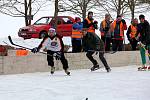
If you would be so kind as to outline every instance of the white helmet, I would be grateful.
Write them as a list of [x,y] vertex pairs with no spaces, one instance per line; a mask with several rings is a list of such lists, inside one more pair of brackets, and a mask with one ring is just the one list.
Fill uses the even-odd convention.
[[51,34],[56,35],[56,32],[54,28],[50,28],[48,32],[48,36],[49,35]]

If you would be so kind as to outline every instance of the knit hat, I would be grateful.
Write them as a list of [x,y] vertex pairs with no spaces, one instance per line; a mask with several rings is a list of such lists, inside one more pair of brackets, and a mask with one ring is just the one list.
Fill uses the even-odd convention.
[[80,21],[78,20],[82,20],[78,17],[75,17],[75,22]]
[[139,19],[145,19],[145,17],[142,13],[140,16],[139,14]]
[[93,13],[94,12],[90,11],[89,10],[88,15],[93,14]]

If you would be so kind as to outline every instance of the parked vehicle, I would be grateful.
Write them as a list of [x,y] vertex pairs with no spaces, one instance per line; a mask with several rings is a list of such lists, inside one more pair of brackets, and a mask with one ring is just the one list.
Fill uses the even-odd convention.
[[[54,17],[50,16],[45,16],[47,17],[42,17],[39,19],[32,25],[27,26],[19,29],[18,36],[24,38],[24,39],[37,38],[42,38],[47,34],[48,30],[50,27],[54,27],[54,23],[55,21]],[[59,35],[64,36],[71,36],[72,32],[72,24],[74,23],[74,19],[72,17],[68,16],[58,16],[57,25],[57,30],[56,30]]]
[[0,56],[7,56],[8,54],[8,50],[5,45],[0,45]]

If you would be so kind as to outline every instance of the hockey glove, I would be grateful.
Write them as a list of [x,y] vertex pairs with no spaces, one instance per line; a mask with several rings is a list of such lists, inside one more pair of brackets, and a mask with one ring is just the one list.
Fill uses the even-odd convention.
[[139,43],[140,46],[145,48],[146,45],[140,42]]
[[61,54],[62,56],[61,52],[56,52],[55,60],[56,58],[56,60],[60,60],[61,58]]
[[38,47],[36,47],[32,49],[31,52],[35,53],[39,52],[39,51]]
[[139,42],[140,41],[140,37],[138,36],[134,38]]

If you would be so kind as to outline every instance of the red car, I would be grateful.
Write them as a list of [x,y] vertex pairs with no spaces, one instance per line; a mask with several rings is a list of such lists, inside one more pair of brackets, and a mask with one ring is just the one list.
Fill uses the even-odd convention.
[[[47,33],[50,27],[53,27],[54,23],[55,22],[54,17],[50,16],[45,16],[47,17],[42,17],[39,19],[32,25],[27,26],[19,29],[18,36],[24,38],[24,39],[37,38],[43,38]],[[68,16],[58,16],[57,27],[57,34],[61,35],[62,36],[71,36],[72,32],[72,26],[74,22],[74,19],[72,17]]]

